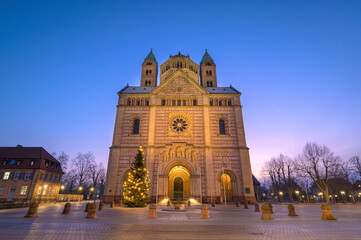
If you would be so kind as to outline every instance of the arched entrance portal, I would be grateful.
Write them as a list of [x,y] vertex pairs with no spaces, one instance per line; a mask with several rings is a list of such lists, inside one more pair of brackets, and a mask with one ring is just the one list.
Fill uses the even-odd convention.
[[169,189],[168,191],[170,199],[188,199],[190,196],[190,176],[189,172],[185,167],[181,166],[175,166],[170,170],[169,175]]
[[225,198],[229,201],[231,201],[233,197],[233,192],[231,178],[228,174],[225,173],[221,175],[221,196],[222,198],[227,197]]

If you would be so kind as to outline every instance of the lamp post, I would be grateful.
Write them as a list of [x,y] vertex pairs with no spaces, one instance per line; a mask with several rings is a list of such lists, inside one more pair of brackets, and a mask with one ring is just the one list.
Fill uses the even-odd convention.
[[90,189],[90,193],[94,195],[93,196],[94,202],[95,204],[95,197],[94,193],[93,193],[94,189],[92,186]]
[[283,192],[281,192],[283,191],[279,192],[281,202],[283,202]]
[[[81,196],[82,194],[83,187],[81,186],[79,186],[78,191],[79,189]],[[80,199],[80,203],[82,199],[80,197],[79,201]]]
[[301,202],[300,199],[300,194],[299,196],[300,192],[297,190],[296,189],[295,193],[299,202]]
[[345,191],[341,191],[340,194],[341,192],[342,199],[344,203],[346,202],[345,197],[346,199]]
[[320,192],[318,194],[321,199],[321,202],[323,202],[323,194],[324,193]]

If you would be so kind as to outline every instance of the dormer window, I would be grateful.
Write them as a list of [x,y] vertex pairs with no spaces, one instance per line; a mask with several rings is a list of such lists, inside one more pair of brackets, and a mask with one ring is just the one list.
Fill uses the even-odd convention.
[[31,160],[30,162],[30,166],[34,166],[35,162],[35,160]]
[[52,161],[51,166],[51,168],[54,169],[54,163]]
[[10,165],[13,165],[14,164],[16,160],[11,160],[10,163]]
[[8,160],[3,160],[3,161],[2,165],[5,166],[7,164]]
[[49,165],[49,161],[46,161],[45,164],[46,169]]
[[56,164],[56,169],[59,170],[59,166],[60,168],[59,164]]
[[19,160],[18,160],[16,164],[18,166],[20,166],[21,162],[23,161]]

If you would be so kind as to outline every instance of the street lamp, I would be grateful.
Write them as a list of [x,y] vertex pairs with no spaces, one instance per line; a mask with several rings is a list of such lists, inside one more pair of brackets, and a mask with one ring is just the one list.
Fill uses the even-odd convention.
[[[90,189],[91,194],[94,190],[94,188],[92,186]],[[95,204],[95,197],[93,193],[94,202]]]
[[295,193],[299,202],[301,202],[300,199],[299,193],[301,193],[297,190],[296,189]]
[[280,198],[281,196],[281,200],[283,203],[283,192],[279,192]]

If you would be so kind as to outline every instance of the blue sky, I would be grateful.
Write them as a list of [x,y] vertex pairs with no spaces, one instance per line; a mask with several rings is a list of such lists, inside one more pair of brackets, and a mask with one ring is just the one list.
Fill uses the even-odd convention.
[[242,101],[247,143],[250,148],[252,167],[255,174],[259,176],[263,162],[280,153],[296,156],[307,141],[314,141],[328,146],[337,154],[346,159],[354,155],[361,155],[361,1],[150,1],[11,1],[0,2],[0,146],[42,146],[50,152],[64,151],[73,157],[77,152],[93,151],[98,161],[106,163],[113,133],[118,91],[127,84],[139,86],[141,64],[151,48],[160,64],[179,51],[190,56],[192,60],[199,63],[206,47],[217,65],[218,86],[226,86],[230,84],[242,92]]

